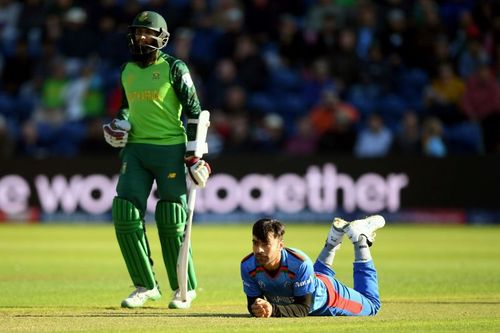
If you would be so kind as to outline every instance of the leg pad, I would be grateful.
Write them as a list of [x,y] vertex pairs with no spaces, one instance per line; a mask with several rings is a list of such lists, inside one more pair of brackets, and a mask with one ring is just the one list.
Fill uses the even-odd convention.
[[129,273],[135,287],[141,286],[151,290],[157,285],[152,267],[153,262],[150,257],[150,251],[143,222],[139,210],[129,201],[115,196],[112,206],[112,217],[118,242]]
[[[181,205],[177,203],[165,201],[161,201],[157,203],[155,215],[163,254],[164,261],[167,271],[170,285],[173,291],[178,289],[177,273],[176,268],[177,260],[179,253],[180,247],[182,243],[187,216],[185,208]],[[188,264],[188,290],[192,290],[196,288],[197,282],[190,248],[190,254]]]

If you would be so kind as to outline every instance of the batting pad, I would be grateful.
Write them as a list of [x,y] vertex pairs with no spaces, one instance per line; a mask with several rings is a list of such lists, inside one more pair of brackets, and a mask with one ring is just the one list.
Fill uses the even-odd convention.
[[145,231],[139,210],[130,202],[115,196],[112,206],[112,217],[118,242],[129,273],[135,287],[141,286],[151,290],[157,285],[152,267],[152,261],[150,257],[150,251]]
[[[181,204],[165,201],[159,201],[156,207],[155,215],[164,261],[167,271],[170,285],[173,291],[178,289],[178,284],[176,266],[180,248],[182,243],[186,220],[187,216],[185,208]],[[188,265],[188,290],[192,290],[196,288],[197,284],[190,247]]]

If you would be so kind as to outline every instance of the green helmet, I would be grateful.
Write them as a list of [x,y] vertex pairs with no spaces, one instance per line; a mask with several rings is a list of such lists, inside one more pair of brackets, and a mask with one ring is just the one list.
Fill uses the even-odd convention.
[[[167,44],[170,34],[169,35],[167,24],[164,18],[158,13],[151,11],[143,11],[134,18],[132,25],[128,27],[129,48],[132,54],[146,54],[162,48]],[[135,34],[137,28],[145,28],[152,31],[151,37],[156,41],[152,44],[142,44],[137,41]]]

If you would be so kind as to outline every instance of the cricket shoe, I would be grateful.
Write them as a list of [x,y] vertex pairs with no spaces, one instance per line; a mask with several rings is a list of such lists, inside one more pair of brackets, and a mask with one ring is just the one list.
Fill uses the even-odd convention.
[[185,301],[182,300],[180,290],[176,290],[171,301],[170,302],[168,306],[171,309],[186,309],[190,308],[191,304],[191,302],[195,299],[197,295],[195,290],[190,290],[187,292],[186,299]]
[[366,237],[368,246],[369,245],[370,247],[373,243],[376,235],[375,231],[385,226],[385,220],[382,216],[378,215],[374,215],[362,219],[353,221],[349,223],[344,228],[346,234],[353,243],[359,242],[362,235]]
[[137,287],[127,298],[122,301],[121,306],[125,308],[137,308],[141,307],[149,300],[153,300],[155,301],[161,298],[161,293],[156,285],[154,289],[149,290],[144,287]]
[[350,223],[340,218],[335,218],[332,224],[328,234],[326,242],[334,247],[340,244],[345,233],[345,229],[349,224]]

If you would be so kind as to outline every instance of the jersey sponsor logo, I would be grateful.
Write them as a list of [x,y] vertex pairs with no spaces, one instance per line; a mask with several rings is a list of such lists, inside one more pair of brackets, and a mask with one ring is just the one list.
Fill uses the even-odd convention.
[[294,283],[294,286],[298,288],[298,287],[302,287],[311,283],[312,283],[312,277],[310,277],[306,280],[302,281],[298,281]]
[[158,72],[153,72],[152,75],[152,79],[155,80],[159,80],[160,78],[160,73]]
[[190,88],[193,86],[193,82],[191,77],[189,73],[184,73],[186,74],[182,75],[182,79],[185,84]]
[[167,179],[175,179],[176,177],[176,173],[174,172],[172,172],[167,175]]
[[267,297],[270,303],[274,303],[282,305],[291,304],[294,302],[294,298],[293,297],[281,296],[270,296],[266,295],[266,299]]
[[126,172],[127,166],[127,162],[123,162],[121,168],[120,172],[121,174],[125,174]]
[[127,94],[127,97],[129,101],[140,101],[155,100],[159,99],[159,91],[157,90],[144,90],[140,91],[133,91]]

